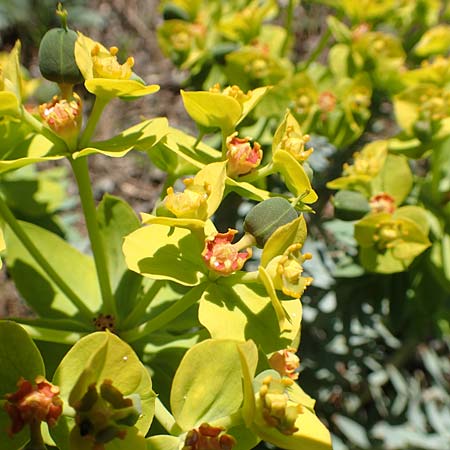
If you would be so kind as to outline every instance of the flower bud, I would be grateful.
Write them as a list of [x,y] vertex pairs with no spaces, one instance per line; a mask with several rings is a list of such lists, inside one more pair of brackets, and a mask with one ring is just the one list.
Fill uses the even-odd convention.
[[344,220],[352,221],[353,220],[358,220],[370,211],[370,207],[368,201],[360,192],[345,190],[341,190],[334,196],[333,201],[335,212],[335,217]]
[[53,97],[52,101],[39,105],[39,113],[44,122],[58,135],[65,140],[69,147],[73,147],[76,142],[81,126],[82,121],[81,100],[79,96],[74,92],[73,99],[69,100],[56,96]]
[[235,177],[247,174],[257,167],[258,167],[262,159],[263,154],[259,143],[255,142],[252,147],[250,143],[250,138],[237,138],[237,132],[236,132],[226,138],[227,156],[228,161],[227,166],[227,174],[231,177]]
[[275,370],[282,376],[286,376],[293,380],[298,380],[298,370],[300,366],[300,360],[296,354],[296,349],[289,347],[288,348],[281,350],[277,352],[273,353],[269,359],[269,363],[271,367]]
[[67,18],[67,12],[59,7],[57,14],[61,16],[63,27],[49,30],[44,36],[41,41],[38,54],[39,66],[42,76],[47,79],[62,84],[68,84],[72,85],[82,83],[84,79],[76,63],[74,51],[76,41],[78,37],[76,32],[67,28],[66,22]]

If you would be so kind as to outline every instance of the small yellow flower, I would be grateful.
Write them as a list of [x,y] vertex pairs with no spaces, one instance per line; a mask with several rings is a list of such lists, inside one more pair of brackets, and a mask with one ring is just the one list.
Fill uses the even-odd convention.
[[403,230],[403,223],[398,220],[393,219],[389,220],[382,221],[376,225],[376,229],[373,238],[376,244],[377,248],[381,251],[394,247],[398,244],[404,241],[406,236],[408,234],[406,230]]
[[167,196],[165,200],[165,206],[170,211],[178,218],[192,218],[206,220],[207,218],[207,200],[211,193],[211,186],[205,182],[203,186],[194,184],[194,178],[188,178],[183,181],[186,187],[184,191],[182,192],[175,193],[173,188],[169,187],[167,190]]
[[303,135],[300,133],[296,132],[293,126],[288,126],[285,135],[282,139],[278,147],[279,148],[287,151],[297,160],[301,162],[306,161],[313,152],[313,148],[305,150],[305,146],[309,141],[311,137],[307,134]]
[[281,289],[285,294],[295,298],[300,298],[307,287],[312,284],[313,278],[311,277],[303,277],[303,263],[313,257],[310,253],[301,254],[302,245],[298,243],[299,244],[293,244],[287,248],[283,255],[278,261],[277,266],[277,277],[281,281],[275,280],[275,286]]
[[134,58],[129,56],[124,64],[120,64],[117,59],[118,47],[111,47],[108,52],[101,49],[97,43],[91,51],[91,54],[93,66],[93,73],[94,77],[103,78],[128,80],[132,74],[132,68],[134,65]]
[[275,428],[282,433],[286,435],[291,435],[299,430],[295,425],[298,416],[303,413],[303,409],[302,405],[294,402],[289,399],[286,389],[295,382],[291,379],[286,377],[279,379],[275,379],[271,376],[267,376],[263,381],[257,397],[257,407],[262,410],[262,415],[267,425]]
[[344,175],[349,176],[365,176],[372,178],[378,174],[383,167],[387,154],[387,150],[385,146],[381,146],[368,144],[359,152],[354,153],[353,157],[354,159],[353,165],[345,164],[343,166]]
[[224,95],[229,96],[237,100],[241,105],[247,101],[252,97],[252,92],[250,89],[246,94],[236,85],[229,86],[221,90],[220,84],[216,83],[213,87],[209,89],[209,92],[216,93],[220,93]]

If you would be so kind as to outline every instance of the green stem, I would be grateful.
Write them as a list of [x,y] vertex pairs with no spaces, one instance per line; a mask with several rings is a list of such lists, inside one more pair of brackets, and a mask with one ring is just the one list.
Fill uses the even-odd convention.
[[259,275],[258,271],[248,272],[240,271],[235,273],[229,277],[221,277],[216,281],[218,284],[232,286],[242,283],[243,284],[253,284],[259,281]]
[[310,65],[313,61],[314,62],[328,44],[328,41],[331,36],[331,32],[329,28],[328,27],[320,39],[319,43],[304,64],[301,65],[302,70],[306,70]]
[[292,26],[294,15],[294,0],[289,0],[286,11],[286,17],[285,28],[286,32],[285,37],[281,50],[281,57],[285,56],[287,51],[289,40],[291,38],[292,34]]
[[112,314],[117,319],[117,314],[116,305],[112,293],[103,238],[100,232],[97,220],[96,208],[93,195],[89,173],[87,159],[85,156],[77,159],[70,159],[72,167],[77,183],[81,202],[93,255],[103,303],[104,313]]
[[177,436],[182,433],[181,427],[179,427],[171,413],[169,412],[159,398],[160,397],[156,397],[155,402],[155,416],[158,421],[168,433],[174,436]]
[[42,135],[52,142],[56,145],[63,148],[65,152],[68,152],[68,148],[66,142],[49,128],[37,119],[31,114],[22,106],[21,111],[21,120],[29,125],[33,130]]
[[160,329],[180,315],[191,306],[196,303],[205,289],[205,284],[203,283],[193,288],[185,295],[164,311],[152,319],[138,327],[131,330],[120,333],[120,337],[128,343],[134,342]]
[[233,133],[228,133],[226,130],[222,129],[222,141],[221,150],[222,156],[221,160],[224,161],[227,159],[227,149],[226,140],[228,136],[232,134]]
[[30,431],[30,440],[23,450],[48,450],[44,442],[41,431],[41,420],[34,419],[29,423]]
[[98,122],[105,107],[109,100],[104,98],[96,97],[92,110],[89,116],[88,121],[85,128],[80,140],[79,146],[78,147],[80,151],[87,146],[93,135]]
[[274,171],[273,163],[270,162],[270,163],[263,167],[254,171],[247,175],[241,176],[237,179],[238,181],[249,182],[251,182],[250,183],[259,179],[264,178],[273,173]]
[[126,329],[132,327],[142,319],[148,306],[155,297],[159,291],[163,286],[164,282],[160,280],[156,280],[146,294],[137,304],[131,311],[123,322],[121,328]]
[[0,214],[15,235],[33,258],[48,276],[58,287],[61,291],[78,309],[84,318],[90,322],[92,320],[93,314],[80,298],[77,295],[66,283],[53,268],[28,236],[9,208],[4,200],[0,195]]

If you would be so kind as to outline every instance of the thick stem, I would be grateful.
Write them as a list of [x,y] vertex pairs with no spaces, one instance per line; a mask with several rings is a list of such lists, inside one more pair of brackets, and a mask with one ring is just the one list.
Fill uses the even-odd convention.
[[169,412],[158,397],[156,397],[155,402],[155,416],[158,421],[168,433],[174,436],[178,436],[182,432],[181,428],[177,425],[175,420],[171,413]]
[[87,159],[85,156],[77,159],[70,159],[72,167],[77,183],[81,202],[93,255],[103,303],[103,313],[112,314],[117,320],[117,314],[116,305],[113,296],[109,276],[104,242],[97,221],[96,208],[93,195],[89,173]]
[[105,107],[109,100],[110,99],[103,99],[99,97],[96,97],[92,110],[90,114],[84,131],[80,139],[80,142],[78,147],[80,151],[87,146],[93,135],[98,122]]
[[131,330],[120,333],[120,337],[128,343],[134,342],[160,329],[180,315],[196,302],[204,291],[206,287],[204,283],[193,288],[185,295],[164,311],[152,319],[138,327]]
[[80,298],[77,295],[65,282],[48,262],[26,233],[20,224],[14,216],[3,198],[0,195],[0,214],[16,236],[34,259],[68,299],[76,306],[85,319],[86,319],[90,322],[92,320],[93,314]]

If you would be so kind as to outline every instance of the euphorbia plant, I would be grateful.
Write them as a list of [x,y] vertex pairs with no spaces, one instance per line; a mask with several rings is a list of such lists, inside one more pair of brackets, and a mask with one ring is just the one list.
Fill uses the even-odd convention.
[[[55,370],[51,384],[43,379],[45,370],[36,349],[19,326],[0,322],[0,331],[13,328],[12,346],[2,342],[10,359],[16,345],[22,352],[31,351],[40,364],[32,373],[17,364],[11,380],[6,368],[0,374],[20,387],[15,395],[10,382],[3,392],[6,410],[12,418],[11,435],[30,423],[30,445],[55,445],[60,449],[157,448],[193,448],[250,449],[263,439],[288,449],[331,449],[329,433],[313,412],[314,401],[292,382],[292,361],[272,363],[274,353],[285,357],[300,346],[301,296],[312,279],[303,275],[303,266],[312,256],[301,251],[307,233],[303,214],[317,198],[308,178],[306,160],[311,152],[302,147],[306,140],[296,120],[288,113],[280,126],[264,161],[260,143],[239,135],[238,126],[266,93],[266,87],[244,93],[238,86],[182,93],[186,108],[201,130],[198,139],[168,126],[166,118],[147,119],[105,141],[93,141],[96,126],[108,101],[129,101],[158,91],[158,85],[147,86],[133,71],[133,57],[120,64],[116,47],[109,48],[67,28],[67,13],[59,6],[62,28],[49,31],[41,43],[40,64],[43,75],[59,84],[60,94],[39,107],[39,114],[30,114],[20,100],[19,44],[13,50],[5,77],[3,119],[9,126],[4,133],[11,151],[1,167],[4,172],[39,160],[67,158],[75,176],[93,256],[83,254],[52,232],[33,224],[17,220],[4,199],[0,197],[0,214],[5,224],[6,264],[20,292],[39,316],[34,319],[16,318],[33,338],[42,344],[44,361]],[[147,151],[154,162],[168,171],[171,182],[152,214],[142,213],[142,225],[130,206],[121,199],[108,195],[96,206],[86,159],[92,152],[120,158],[133,149]],[[242,229],[217,230],[213,216],[230,190],[260,202],[248,213]],[[84,103],[73,90],[73,85],[81,81],[95,99],[85,125],[82,121]],[[276,196],[263,187],[269,174],[285,182],[285,192]],[[50,410],[30,409],[25,417],[20,410],[37,396],[44,396]],[[202,142],[203,134],[218,131],[221,142],[219,150]],[[255,270],[245,270],[255,246],[263,249]],[[150,426],[154,416],[168,434],[156,435]],[[7,442],[10,449],[19,449],[28,436]],[[50,426],[49,434],[39,432],[42,420]],[[175,181],[183,176],[184,188],[180,193]],[[280,372],[263,372],[271,365]],[[19,143],[24,154],[15,150]],[[173,351],[169,360],[164,354]]]

